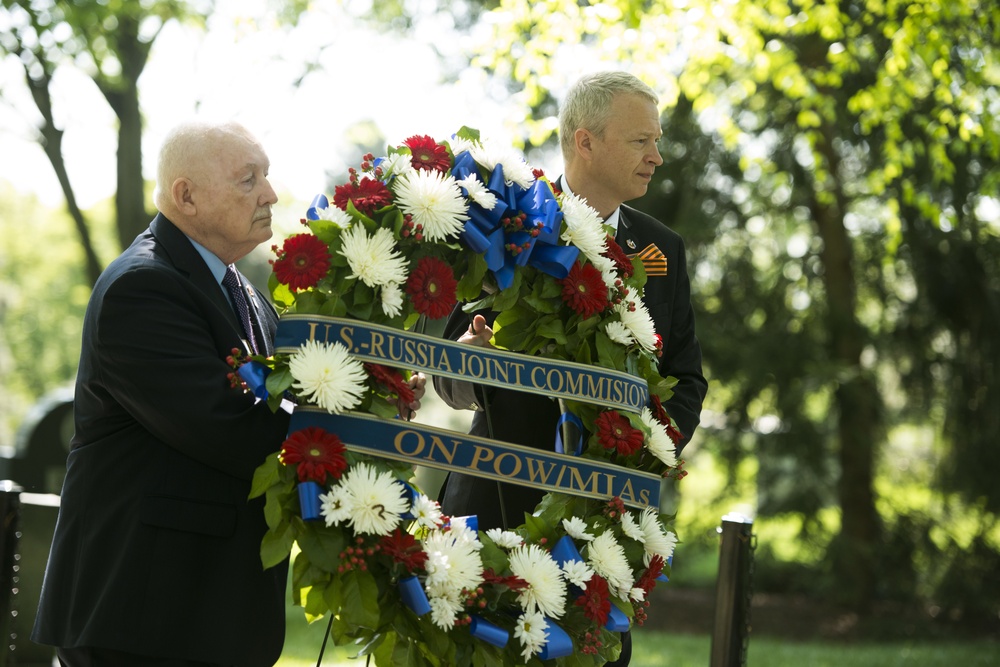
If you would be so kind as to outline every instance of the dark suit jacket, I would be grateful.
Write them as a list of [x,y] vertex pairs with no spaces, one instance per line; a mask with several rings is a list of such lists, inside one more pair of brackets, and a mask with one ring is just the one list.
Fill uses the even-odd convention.
[[[678,452],[690,438],[699,423],[702,402],[707,390],[707,383],[702,373],[702,354],[696,335],[683,240],[680,236],[652,217],[622,205],[617,241],[629,255],[639,251],[653,243],[667,256],[667,276],[650,276],[644,290],[644,302],[664,343],[664,353],[660,363],[660,374],[678,378],[673,395],[665,407],[686,438],[678,447]],[[476,409],[470,433],[490,437],[503,441],[549,450],[553,449],[556,425],[560,413],[556,402],[546,398],[501,388],[486,390],[478,386],[474,395],[468,383],[433,377],[435,389],[445,402],[457,409]],[[443,511],[451,516],[478,515],[480,529],[506,526],[512,528],[523,523],[523,514],[532,512],[545,493],[522,486],[502,484],[500,492],[496,482],[458,473],[450,473],[440,495]],[[448,319],[443,336],[456,340],[468,327],[472,317],[457,307]],[[482,311],[491,324],[496,313]],[[483,412],[484,403],[488,404],[489,413]],[[500,501],[502,493],[505,523]]]
[[[161,214],[104,272],[95,287],[85,319],[75,398],[75,425],[61,505],[32,640],[61,647],[94,646],[147,655],[246,666],[272,666],[283,646],[286,566],[262,570],[259,544],[266,530],[261,500],[247,502],[253,470],[281,445],[289,417],[228,386],[226,357],[233,347],[242,347],[240,325],[222,290],[189,240]],[[269,341],[278,319],[271,306],[252,299]]]

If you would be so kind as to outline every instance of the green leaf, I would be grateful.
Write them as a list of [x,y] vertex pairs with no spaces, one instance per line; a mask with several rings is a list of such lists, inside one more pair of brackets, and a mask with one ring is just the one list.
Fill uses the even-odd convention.
[[271,487],[279,484],[281,480],[280,473],[281,464],[276,453],[268,456],[260,466],[255,470],[250,491],[248,498],[255,498],[261,496]]
[[378,589],[374,578],[370,573],[354,569],[346,572],[342,578],[343,604],[342,614],[349,618],[350,622],[358,626],[374,629],[378,627],[380,612],[378,601]]
[[275,368],[268,375],[265,381],[265,386],[269,395],[280,398],[291,386],[294,381],[289,369],[286,365],[282,365]]
[[341,555],[347,544],[343,529],[324,526],[323,522],[305,522],[305,528],[298,537],[297,542],[303,553],[317,566],[334,573],[341,562]]
[[560,318],[550,316],[541,319],[536,330],[536,334],[555,341],[561,345],[565,345],[567,341],[563,322]]
[[290,522],[282,522],[276,527],[265,533],[261,545],[261,561],[264,569],[274,567],[289,557],[294,539],[293,531]]

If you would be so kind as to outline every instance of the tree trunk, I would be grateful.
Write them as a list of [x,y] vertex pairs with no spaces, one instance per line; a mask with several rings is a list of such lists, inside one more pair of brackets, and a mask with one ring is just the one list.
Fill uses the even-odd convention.
[[[51,74],[45,66],[37,79],[32,77],[28,61],[22,58],[25,68],[26,80],[36,106],[43,118],[43,125],[40,129],[42,147],[54,170],[65,198],[67,207],[79,237],[84,255],[86,276],[91,286],[95,284],[103,268],[95,249],[89,231],[89,226],[75,198],[75,194],[69,179],[61,148],[63,132],[55,126],[52,112],[51,93],[49,86],[51,82]],[[19,49],[17,55],[22,55]]]
[[138,92],[138,80],[148,59],[149,45],[140,41],[138,35],[138,21],[132,16],[119,16],[118,54],[122,67],[121,79],[112,83],[98,76],[95,81],[119,120],[117,160],[117,189],[115,197],[118,235],[122,248],[128,247],[136,237],[148,226],[150,217],[145,206],[145,189],[142,171],[142,120]]
[[[844,601],[859,611],[866,611],[875,594],[877,562],[875,558],[881,531],[875,504],[874,485],[874,463],[876,444],[879,437],[879,397],[873,380],[861,365],[861,357],[866,341],[866,334],[856,315],[856,282],[853,270],[853,251],[843,218],[846,208],[844,198],[838,195],[836,205],[814,195],[812,213],[823,243],[821,257],[824,268],[823,279],[827,296],[829,337],[832,358],[839,370],[840,382],[835,394],[837,408],[840,474],[838,492],[842,515],[841,533],[832,551],[834,570],[844,594]],[[830,174],[836,180],[838,171],[838,157],[828,142],[819,148],[826,158]]]

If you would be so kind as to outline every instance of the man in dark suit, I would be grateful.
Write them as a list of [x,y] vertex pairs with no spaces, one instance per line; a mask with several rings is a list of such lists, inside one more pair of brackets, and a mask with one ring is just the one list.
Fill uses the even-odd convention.
[[[176,128],[166,139],[160,154],[156,201],[159,212],[147,230],[105,270],[95,286],[85,319],[75,398],[75,426],[59,514],[32,640],[55,646],[62,666],[270,666],[279,658],[284,638],[284,600],[287,566],[263,570],[258,549],[266,529],[261,499],[247,502],[253,470],[282,445],[289,418],[229,386],[227,357],[234,347],[269,354],[278,316],[237,271],[233,296],[222,283],[229,267],[271,236],[271,207],[278,199],[267,179],[269,161],[259,142],[242,126],[189,123]],[[246,328],[237,312],[239,296],[246,300]]]
[[[655,168],[663,162],[656,145],[662,135],[655,92],[635,77],[625,72],[603,72],[583,77],[570,90],[560,112],[560,139],[566,171],[557,186],[586,200],[616,232],[616,241],[629,254],[658,250],[666,259],[659,258],[648,274],[643,300],[664,343],[659,373],[679,379],[665,407],[685,438],[677,444],[678,454],[698,426],[707,384],[702,372],[702,355],[695,331],[683,239],[656,219],[622,204],[645,194]],[[435,388],[448,404],[458,409],[475,409],[471,433],[551,451],[560,412],[556,402],[501,388],[495,389],[434,377]],[[525,487],[499,483],[451,472],[441,493],[442,511],[453,516],[477,514],[480,529],[519,526],[525,512],[531,513],[544,493]],[[467,314],[458,309],[449,318],[443,335],[470,344],[489,346],[494,312]],[[628,664],[631,652],[630,638],[625,635],[619,666]]]

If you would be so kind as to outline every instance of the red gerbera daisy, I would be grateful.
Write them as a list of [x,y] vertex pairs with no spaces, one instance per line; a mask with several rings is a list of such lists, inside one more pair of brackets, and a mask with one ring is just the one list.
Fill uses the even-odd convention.
[[568,276],[562,280],[562,300],[568,304],[571,309],[585,318],[604,311],[609,306],[608,290],[599,271],[591,264],[576,263],[570,270]]
[[432,319],[437,319],[448,315],[456,303],[456,294],[457,284],[451,268],[443,261],[434,257],[423,257],[408,278],[405,288],[406,293],[412,298],[415,311]]
[[327,245],[314,235],[305,233],[291,236],[285,240],[281,249],[276,251],[277,259],[270,261],[277,279],[294,291],[314,287],[326,274],[330,266],[330,257]]
[[634,268],[631,261],[618,243],[617,243],[612,235],[607,235],[607,249],[603,256],[611,260],[616,266],[623,277],[628,278],[634,274]]
[[334,194],[334,204],[339,208],[346,211],[348,201],[352,201],[356,209],[364,215],[371,216],[375,211],[380,209],[392,202],[392,193],[382,182],[365,177],[358,181],[336,186]]
[[426,135],[420,136],[415,135],[404,141],[404,145],[410,148],[412,156],[411,163],[414,168],[430,171],[446,172],[451,166],[451,160],[446,148],[438,143],[431,137]]
[[615,410],[609,410],[600,414],[595,420],[598,438],[603,447],[607,449],[615,449],[619,454],[626,456],[635,453],[642,445],[644,438],[643,432],[632,427],[628,419]]
[[583,594],[578,597],[574,604],[583,608],[585,616],[603,627],[607,621],[611,606],[607,581],[595,572],[591,577]]
[[338,479],[347,468],[347,463],[344,455],[345,449],[338,436],[317,427],[308,427],[292,433],[284,442],[279,457],[282,463],[286,465],[297,464],[297,474],[300,481],[313,481],[321,484],[325,483],[328,474]]
[[384,387],[397,396],[405,405],[413,402],[415,397],[412,389],[407,383],[402,374],[398,370],[389,368],[381,365],[370,363],[365,363],[364,368],[375,381],[379,385]]
[[396,562],[402,565],[410,572],[424,567],[427,559],[426,553],[413,535],[396,528],[394,532],[380,538],[379,545],[382,551]]

